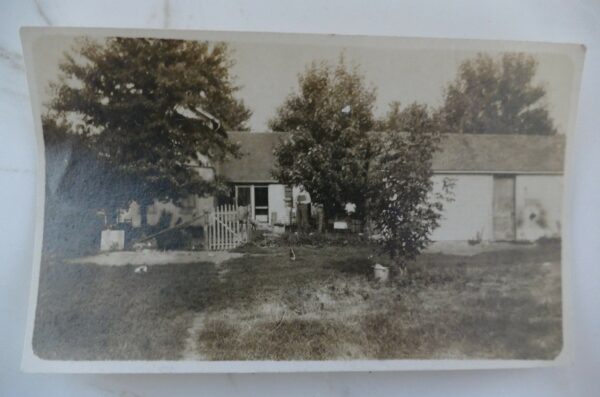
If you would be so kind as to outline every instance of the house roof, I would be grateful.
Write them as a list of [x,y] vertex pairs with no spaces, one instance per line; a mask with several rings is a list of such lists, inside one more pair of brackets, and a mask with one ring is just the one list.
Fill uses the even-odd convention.
[[278,144],[289,134],[285,133],[261,132],[228,132],[229,139],[239,144],[242,157],[238,159],[231,159],[220,164],[217,169],[217,174],[221,175],[234,182],[276,182],[271,172],[275,166],[275,157],[273,151]]
[[433,169],[438,172],[465,172],[516,173],[562,173],[564,163],[565,135],[546,136],[538,135],[498,134],[445,134],[442,139],[441,150],[434,155],[433,164]]
[[[542,136],[538,135],[494,134],[444,134],[441,144],[441,149],[434,155],[433,164],[434,171],[440,173],[548,173],[559,174],[563,172],[565,140],[565,135]],[[259,133],[251,132],[229,132],[229,138],[240,145],[242,157],[224,162],[218,166],[217,172],[232,181],[237,182],[276,182],[271,173],[276,163],[273,150],[288,134],[268,132]]]

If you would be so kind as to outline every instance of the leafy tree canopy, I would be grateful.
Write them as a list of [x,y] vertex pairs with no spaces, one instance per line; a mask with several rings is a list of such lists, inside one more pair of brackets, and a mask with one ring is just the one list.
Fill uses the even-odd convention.
[[394,101],[389,104],[389,109],[385,116],[376,123],[375,129],[379,131],[413,132],[432,133],[436,128],[435,122],[427,105],[414,102],[403,109],[399,101]]
[[544,101],[546,91],[543,85],[533,82],[538,65],[532,56],[520,53],[507,53],[497,60],[488,55],[480,54],[473,59],[468,60],[460,65],[456,79],[446,88],[443,105],[436,116],[439,127],[443,132],[458,133],[534,134],[548,135],[557,133]]
[[155,199],[177,201],[189,194],[205,194],[214,187],[212,183],[203,179],[192,166],[206,159],[221,159],[237,153],[237,147],[227,139],[226,129],[246,129],[246,123],[251,113],[235,95],[238,90],[230,74],[232,63],[226,44],[190,41],[138,38],[110,38],[102,42],[82,40],[76,46],[74,55],[66,54],[60,69],[62,73],[60,81],[52,87],[55,95],[50,105],[49,117],[70,121],[71,131],[81,135],[88,147],[104,164],[129,181],[128,200],[135,200],[146,206]]
[[312,200],[323,205],[326,217],[343,214],[345,204],[349,202],[357,204],[357,215],[364,215],[368,165],[370,157],[368,133],[375,124],[372,113],[375,100],[375,89],[366,86],[363,74],[355,67],[349,69],[342,58],[336,66],[325,63],[312,63],[299,78],[298,91],[289,95],[269,125],[272,130],[290,132],[291,137],[280,145],[276,151],[277,167],[275,173],[276,178],[283,183],[303,186],[311,196]]

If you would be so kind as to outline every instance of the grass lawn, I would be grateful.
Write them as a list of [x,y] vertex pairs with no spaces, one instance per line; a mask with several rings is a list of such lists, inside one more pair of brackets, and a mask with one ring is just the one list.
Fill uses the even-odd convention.
[[390,282],[382,286],[371,278],[373,248],[367,247],[296,247],[296,261],[289,261],[287,248],[252,248],[244,257],[230,260],[221,264],[199,263],[150,266],[147,273],[135,274],[133,266],[76,265],[46,258],[42,265],[33,349],[43,359],[179,359],[188,357],[217,360],[276,359],[460,358],[551,359],[559,353],[562,345],[561,319],[560,244],[553,243],[533,247],[523,246],[471,256],[424,254],[409,266],[408,275],[401,278],[393,274]]

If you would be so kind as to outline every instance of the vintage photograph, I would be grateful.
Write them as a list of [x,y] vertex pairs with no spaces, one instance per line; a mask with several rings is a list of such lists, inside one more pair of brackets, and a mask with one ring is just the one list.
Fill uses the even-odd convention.
[[31,350],[41,360],[324,361],[377,360],[554,360],[563,350],[563,264],[561,258],[564,225],[565,147],[573,128],[583,49],[574,45],[303,35],[231,33],[142,34],[78,29],[57,34],[48,29],[30,42],[29,70],[41,146],[43,203],[40,207],[41,252],[34,292]]

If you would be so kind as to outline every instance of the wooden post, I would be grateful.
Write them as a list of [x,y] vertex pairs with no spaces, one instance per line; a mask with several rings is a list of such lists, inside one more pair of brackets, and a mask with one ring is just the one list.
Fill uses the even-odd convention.
[[213,223],[211,212],[207,211],[207,218],[208,230],[207,228],[208,234],[207,232],[208,240],[208,250],[212,250],[212,246],[213,242],[212,235],[214,229],[213,226],[214,221]]
[[204,235],[204,246],[205,250],[209,250],[208,230],[209,229],[208,224],[208,211],[205,210],[204,213],[203,227]]
[[222,217],[222,214],[221,207],[219,207],[218,206],[216,215],[217,219],[216,226],[217,224],[217,251],[220,251],[222,247],[221,246],[223,243],[223,226],[220,221]]
[[227,225],[229,230],[227,231],[228,241],[228,247],[229,249],[233,247],[233,238],[231,217],[231,206],[229,203],[227,206]]

